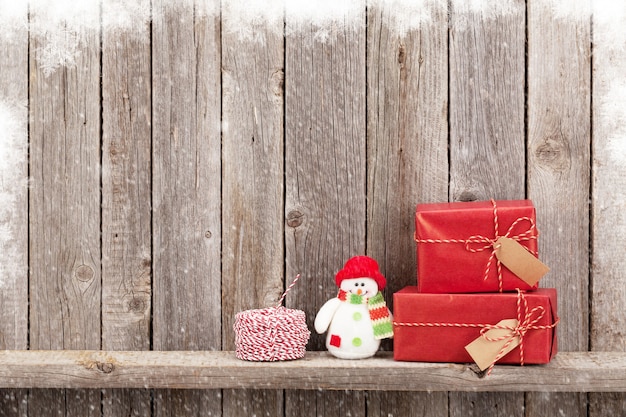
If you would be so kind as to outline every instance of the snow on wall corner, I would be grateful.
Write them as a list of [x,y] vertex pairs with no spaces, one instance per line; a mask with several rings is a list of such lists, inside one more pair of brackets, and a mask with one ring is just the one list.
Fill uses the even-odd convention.
[[26,174],[27,154],[27,140],[26,109],[24,105],[14,104],[8,99],[0,98],[0,288],[26,276],[26,256],[24,248],[18,247],[18,236],[23,233],[21,221],[15,220],[24,218],[25,203],[28,182]]

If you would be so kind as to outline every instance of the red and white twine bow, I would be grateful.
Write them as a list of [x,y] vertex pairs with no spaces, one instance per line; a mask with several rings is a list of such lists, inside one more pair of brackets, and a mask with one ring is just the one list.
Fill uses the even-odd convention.
[[[480,334],[486,341],[495,342],[506,340],[506,342],[495,357],[488,369],[487,375],[490,375],[495,363],[499,361],[506,353],[509,346],[519,337],[519,347],[520,365],[524,366],[524,337],[529,330],[545,330],[553,328],[559,323],[558,317],[553,324],[547,325],[536,325],[545,316],[545,310],[543,306],[537,306],[529,311],[527,302],[522,292],[518,288],[517,307],[517,323],[516,327],[503,325],[486,325],[481,329]],[[499,337],[491,338],[485,334],[492,329],[498,329],[509,330],[509,333]]]
[[[465,245],[465,249],[470,252],[475,253],[481,252],[487,250],[491,250],[486,266],[483,280],[487,280],[489,276],[494,259],[495,259],[498,282],[498,291],[503,293],[502,265],[500,261],[496,256],[499,246],[497,242],[502,236],[520,242],[538,238],[538,232],[534,220],[529,217],[519,217],[512,223],[504,235],[500,235],[499,230],[498,209],[495,200],[491,199],[493,207],[494,231],[494,237],[492,238],[480,235],[473,235],[466,239],[419,239],[416,234],[414,238],[417,243],[461,243]],[[513,234],[517,226],[524,222],[528,222],[528,227],[520,233]],[[536,256],[535,252],[528,250]]]
[[[557,317],[553,323],[548,325],[536,325],[545,316],[545,308],[542,306],[537,306],[529,311],[527,302],[523,292],[518,289],[518,294],[516,302],[517,310],[517,325],[513,327],[504,325],[492,324],[456,323],[437,323],[423,322],[412,323],[398,322],[394,321],[394,326],[413,327],[446,327],[469,328],[480,328],[480,336],[486,340],[492,342],[506,341],[491,363],[488,368],[487,375],[490,375],[495,364],[508,352],[507,348],[519,337],[519,347],[520,365],[524,366],[524,338],[529,330],[546,330],[554,328],[561,320]],[[500,337],[492,338],[486,335],[488,330],[499,329],[509,330],[508,333]]]

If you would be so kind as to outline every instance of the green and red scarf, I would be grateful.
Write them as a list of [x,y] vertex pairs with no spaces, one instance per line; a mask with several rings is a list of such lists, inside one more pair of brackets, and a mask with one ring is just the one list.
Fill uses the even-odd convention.
[[374,333],[374,338],[379,339],[389,338],[393,337],[393,328],[389,311],[381,292],[370,298],[365,298],[364,296],[346,292],[346,291],[340,289],[337,297],[342,301],[352,304],[367,304],[369,315],[372,322]]

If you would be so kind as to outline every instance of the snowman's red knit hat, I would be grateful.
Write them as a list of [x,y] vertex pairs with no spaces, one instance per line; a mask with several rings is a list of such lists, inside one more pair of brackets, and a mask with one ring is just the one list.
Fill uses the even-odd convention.
[[374,279],[376,281],[379,290],[383,290],[386,285],[386,279],[379,270],[378,263],[373,259],[367,256],[354,256],[347,261],[342,269],[335,276],[336,285],[339,287],[344,279],[360,278],[367,277]]

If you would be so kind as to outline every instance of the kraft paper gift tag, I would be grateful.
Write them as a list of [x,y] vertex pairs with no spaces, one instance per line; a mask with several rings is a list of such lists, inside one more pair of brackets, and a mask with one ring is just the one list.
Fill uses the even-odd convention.
[[518,277],[533,287],[549,270],[548,267],[540,261],[524,247],[515,240],[505,237],[500,237],[495,243],[495,254],[499,261]]
[[[506,337],[511,335],[512,331],[510,329],[515,328],[518,324],[518,319],[506,319],[501,321],[495,326],[502,327],[509,327],[502,329],[498,328],[489,330],[469,344],[465,348],[479,368],[482,371],[490,367],[494,362],[498,356],[502,357],[519,345],[520,341],[519,336],[511,337]],[[492,339],[502,338],[502,340],[487,340],[485,337]],[[501,350],[509,342],[504,351]]]

